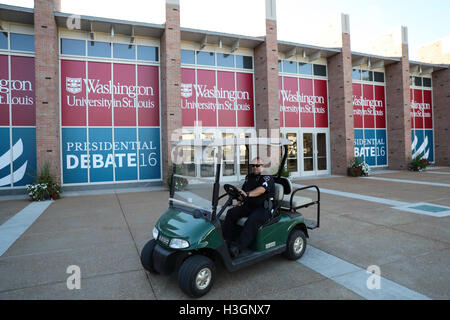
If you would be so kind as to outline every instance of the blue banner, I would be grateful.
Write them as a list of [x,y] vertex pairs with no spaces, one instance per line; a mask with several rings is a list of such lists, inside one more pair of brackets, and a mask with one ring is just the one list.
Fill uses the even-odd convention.
[[89,134],[90,150],[89,150],[91,162],[90,170],[90,182],[102,182],[113,181],[114,159],[113,160],[112,128],[89,128]]
[[[24,186],[32,182],[36,182],[36,128],[16,128],[12,127],[12,139],[14,156],[13,169],[14,186]],[[20,145],[23,145],[22,152],[20,152]]]
[[115,171],[115,177],[116,181],[120,181],[137,180],[138,151],[138,148],[136,134],[136,128],[114,128],[114,135]]
[[10,128],[0,128],[0,187],[11,187],[12,180],[10,163],[11,165],[10,137]]
[[160,149],[160,132],[159,128],[139,128],[139,143],[140,147],[139,158],[139,171],[140,179],[161,179]]
[[426,159],[431,162],[434,162],[434,139],[433,130],[421,129],[416,129],[411,131],[412,149],[412,157],[413,159],[419,156]]
[[89,182],[137,181],[138,180],[161,179],[160,148],[160,128],[88,128],[88,134],[86,128],[62,128],[63,180],[64,184],[88,182],[88,169],[89,171]]
[[67,184],[72,183],[84,183],[88,182],[88,173],[89,161],[87,153],[87,130],[84,128],[62,128],[62,148],[63,170],[63,183]]
[[370,166],[380,166],[387,165],[387,148],[386,133],[386,129],[377,129],[379,130],[369,129],[364,130],[362,129],[354,129],[355,158],[359,158],[360,161],[364,161]]

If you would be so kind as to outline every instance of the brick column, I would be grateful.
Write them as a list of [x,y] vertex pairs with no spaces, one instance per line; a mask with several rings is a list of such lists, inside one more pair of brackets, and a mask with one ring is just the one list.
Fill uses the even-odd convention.
[[387,125],[388,147],[388,159],[389,169],[406,169],[408,164],[411,160],[411,126],[410,103],[410,80],[409,63],[408,48],[407,31],[407,27],[402,27],[402,54],[401,61],[385,66],[386,82],[386,105]]
[[180,132],[182,127],[180,102],[181,100],[180,85],[181,81],[180,22],[180,10],[179,0],[166,0],[166,18],[165,29],[161,39],[161,135],[161,139],[162,143],[161,147],[162,159],[163,183],[166,184],[167,180],[168,171],[171,165],[172,140],[178,140],[176,132]]
[[432,76],[433,88],[433,103],[434,125],[435,155],[435,165],[450,166],[450,90],[450,69],[444,69],[439,71],[433,72]]
[[349,164],[354,157],[354,128],[353,111],[352,88],[352,59],[351,52],[349,20],[348,15],[342,15],[342,52],[328,58],[328,73],[330,108],[329,106],[330,125],[331,174],[345,175]]
[[[278,51],[277,32],[276,13],[275,0],[266,0],[266,34],[265,41],[256,47],[254,51],[255,63],[254,62],[255,84],[255,103],[256,129],[259,137],[279,137],[280,121],[280,109],[278,96],[279,92],[278,81]],[[269,155],[275,155],[278,157],[278,151],[274,153],[269,151]]]
[[54,16],[54,10],[60,11],[60,0],[34,0],[34,22],[35,44],[35,83],[36,105],[36,120],[37,170],[39,171],[45,163],[49,164],[52,173],[56,175],[59,182],[61,178],[60,165],[60,141],[59,118],[59,87],[58,32]]

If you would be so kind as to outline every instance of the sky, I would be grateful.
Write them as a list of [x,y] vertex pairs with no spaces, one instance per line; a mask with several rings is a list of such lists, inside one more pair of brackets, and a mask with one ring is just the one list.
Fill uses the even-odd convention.
[[[352,51],[370,53],[371,43],[379,36],[395,32],[400,32],[401,26],[408,26],[410,59],[415,60],[419,46],[431,43],[450,35],[450,20],[448,16],[450,9],[450,0],[372,0],[371,2],[358,0],[277,0],[276,6],[278,39],[297,43],[327,46],[331,39],[340,40],[340,21],[341,13],[350,14],[350,26]],[[253,36],[263,36],[265,32],[265,0],[180,0],[180,22],[182,27]],[[165,22],[165,0],[61,0],[62,12],[160,24]],[[33,0],[0,0],[0,3],[28,7],[33,7]]]

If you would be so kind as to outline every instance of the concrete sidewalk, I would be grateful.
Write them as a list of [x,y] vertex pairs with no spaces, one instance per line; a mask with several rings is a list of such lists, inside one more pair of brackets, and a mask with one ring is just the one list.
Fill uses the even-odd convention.
[[[188,299],[178,287],[176,276],[158,276],[144,272],[138,255],[145,243],[152,238],[152,230],[159,217],[167,208],[168,191],[163,190],[134,192],[119,192],[90,195],[73,195],[53,202],[28,230],[0,257],[0,299]],[[310,232],[309,244],[315,248],[365,270],[369,265],[380,266],[382,277],[432,299],[450,299],[450,217],[440,218],[396,210],[387,205],[323,193],[321,203],[321,228]],[[211,292],[202,299],[364,299],[364,297],[314,270],[276,255],[267,261],[230,274],[222,265],[217,264],[217,278]],[[450,206],[449,188],[345,177],[331,177],[319,179],[298,180],[301,185],[316,184],[321,188],[412,203],[423,202]],[[381,174],[376,177],[446,183],[450,183],[450,175],[443,175],[395,171]],[[31,203],[26,200],[0,201],[0,225]],[[68,277],[67,268],[72,265],[79,266],[81,271],[81,290],[68,290],[66,283]],[[314,217],[313,209],[306,209],[304,215]],[[314,193],[306,191],[307,195],[313,197]],[[448,172],[447,168],[437,170]]]

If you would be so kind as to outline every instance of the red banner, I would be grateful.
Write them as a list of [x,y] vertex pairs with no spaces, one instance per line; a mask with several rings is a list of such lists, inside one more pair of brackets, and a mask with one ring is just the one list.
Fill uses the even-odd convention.
[[283,107],[285,119],[285,127],[299,127],[299,102],[298,95],[299,91],[298,86],[298,78],[292,77],[284,77],[283,82],[283,88],[281,92],[283,103]]
[[[139,126],[159,126],[159,72],[158,67],[154,66],[148,66],[138,65],[138,82],[137,84],[140,91],[138,97],[138,116]],[[149,90],[150,86],[153,90]]]
[[215,127],[217,123],[216,118],[216,97],[217,95],[214,89],[216,84],[215,77],[215,71],[207,70],[200,70],[200,68],[197,72],[197,84],[195,85],[195,89],[197,97],[198,119],[199,125],[204,126],[211,126]]
[[181,76],[182,80],[181,87],[181,92],[182,126],[194,126],[196,118],[196,95],[195,90],[196,78],[194,69],[184,69],[184,67],[181,71]]
[[385,102],[385,87],[383,86],[374,86],[375,90],[375,99],[376,103],[375,108],[376,128],[386,128],[386,116],[385,111],[386,113]]
[[362,111],[363,111],[362,106],[362,88],[361,84],[354,84],[352,85],[353,89],[353,108],[354,124],[354,128],[363,128]]
[[[123,64],[113,64],[114,94],[114,126],[136,126],[136,105],[137,94],[140,89],[136,85],[136,69],[135,65]],[[154,91],[152,88],[150,91]]]
[[363,110],[364,124],[364,128],[373,128],[375,127],[374,122],[375,122],[374,115],[375,104],[373,90],[373,85],[368,85],[364,84],[363,87]]
[[89,116],[89,126],[112,126],[112,96],[111,92],[108,88],[111,78],[111,63],[88,62],[88,76],[84,84],[88,91],[88,100],[91,102],[88,104]]
[[9,87],[8,56],[4,55],[0,55],[0,126],[6,126],[10,125],[9,116],[9,101],[8,103],[9,97]]
[[413,111],[412,127],[418,129],[422,129],[423,127],[423,105],[422,90],[414,89],[412,91],[411,103],[412,113]]
[[433,128],[432,107],[432,91],[430,90],[424,90],[423,93],[423,101],[424,105],[423,110],[425,129],[431,129]]
[[61,89],[61,112],[62,126],[86,126],[86,88],[83,80],[86,79],[86,63],[82,61],[61,60],[61,79],[60,83]]
[[[219,126],[230,127],[236,126],[236,112],[235,103],[237,102],[237,98],[232,95],[228,94],[229,95],[218,95],[218,113]],[[236,92],[235,87],[235,79],[234,72],[217,71],[217,89],[222,92]]]
[[314,114],[313,103],[314,99],[313,90],[313,81],[310,79],[299,78],[299,83],[300,90],[299,94],[300,108],[301,113],[300,117],[301,121],[301,127],[305,128],[308,127],[314,127]]
[[12,125],[25,126],[35,126],[35,100],[34,83],[35,79],[34,72],[34,57],[27,57],[11,56],[11,79],[10,83],[11,91],[12,119]]
[[282,85],[283,79],[283,77],[279,76],[279,84],[278,88],[280,88],[279,92],[278,93],[279,97],[280,115],[280,126],[282,127],[286,126],[284,124],[284,118],[283,101],[283,95],[281,94],[281,90],[283,87],[283,83]]
[[315,126],[317,128],[328,128],[328,119],[327,88],[327,82],[324,80],[314,80],[314,96]]
[[254,127],[254,109],[253,82],[253,74],[245,73],[236,73],[236,90],[235,94],[237,98],[237,102],[238,124],[239,127]]

